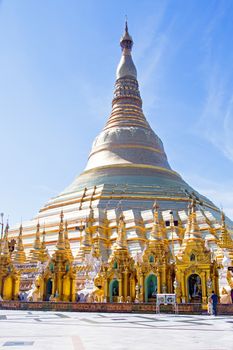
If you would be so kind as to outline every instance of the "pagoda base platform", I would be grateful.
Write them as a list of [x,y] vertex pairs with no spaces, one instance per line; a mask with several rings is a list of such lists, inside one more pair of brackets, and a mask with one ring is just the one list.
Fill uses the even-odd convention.
[[[145,313],[156,314],[156,305],[149,303],[82,303],[60,302],[33,302],[11,301],[2,301],[0,304],[0,310],[18,310],[49,311],[89,312],[123,313]],[[190,304],[177,304],[178,314],[206,314],[206,305],[189,303]],[[233,315],[233,304],[218,304],[218,315]],[[168,313],[173,314],[175,313],[173,305],[160,305],[160,313]]]

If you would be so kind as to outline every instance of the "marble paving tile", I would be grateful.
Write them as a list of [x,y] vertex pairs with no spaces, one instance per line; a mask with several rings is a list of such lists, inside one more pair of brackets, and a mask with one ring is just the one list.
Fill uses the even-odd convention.
[[0,310],[0,349],[23,350],[136,350],[152,349],[161,350],[181,350],[185,349],[192,350],[229,350],[233,349],[233,317],[227,317],[223,316],[219,317],[194,315],[166,315],[162,314],[158,315],[148,314],[118,314],[112,313],[106,314],[58,312],[60,313],[38,311],[28,312],[26,311]]

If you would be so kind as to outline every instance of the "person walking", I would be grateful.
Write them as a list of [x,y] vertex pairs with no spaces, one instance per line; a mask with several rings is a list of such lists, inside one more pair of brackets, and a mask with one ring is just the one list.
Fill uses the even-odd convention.
[[218,298],[217,293],[216,295],[214,291],[212,291],[211,298],[212,303],[213,315],[216,316],[217,316],[217,310]]
[[213,294],[211,294],[208,299],[208,310],[207,311],[209,315],[213,315],[213,310],[212,297],[211,299],[212,295]]

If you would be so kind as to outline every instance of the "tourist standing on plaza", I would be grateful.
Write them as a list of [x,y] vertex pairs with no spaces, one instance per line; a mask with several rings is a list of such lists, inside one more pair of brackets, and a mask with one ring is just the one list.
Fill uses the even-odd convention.
[[218,298],[217,294],[214,293],[216,292],[212,291],[211,300],[212,300],[213,314],[215,316],[217,316],[217,310]]
[[209,315],[213,315],[213,310],[212,297],[211,299],[212,295],[213,294],[211,294],[208,299],[208,311],[207,311]]

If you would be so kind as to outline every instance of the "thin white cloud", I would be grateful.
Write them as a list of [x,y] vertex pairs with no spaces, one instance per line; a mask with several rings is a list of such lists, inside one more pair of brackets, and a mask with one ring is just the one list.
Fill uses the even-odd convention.
[[[197,124],[197,132],[219,149],[225,157],[232,161],[233,161],[233,91],[232,79],[233,73],[233,69],[232,65],[226,67],[216,59],[217,53],[216,43],[214,40],[214,32],[221,23],[228,8],[219,6],[205,31],[203,38],[203,43],[205,54],[202,69],[206,94],[200,119]],[[215,53],[213,56],[213,50]]]
[[137,34],[136,45],[135,56],[136,60],[143,60],[148,51],[149,53],[151,49],[151,48],[154,44],[154,42],[157,38],[158,34],[160,31],[160,27],[164,19],[165,14],[167,7],[167,5],[165,1],[162,3],[160,3],[158,8],[156,8],[156,12],[151,14],[145,19],[143,23],[141,23],[139,32]]
[[221,76],[221,70],[216,66],[212,68],[207,84],[207,91],[201,115],[197,125],[197,131],[223,153],[225,157],[233,161],[233,137],[232,139],[233,131],[233,91],[227,79]]
[[222,182],[213,181],[203,177],[196,174],[184,174],[184,178],[200,193],[208,198],[213,201],[213,203],[219,207],[222,207],[224,211],[229,218],[233,218],[233,204],[232,200],[233,196],[233,180],[226,181]]
[[213,35],[214,31],[216,27],[223,18],[227,10],[226,4],[224,2],[224,6],[222,6],[222,2],[217,3],[217,7],[213,16],[211,16],[211,18],[209,22],[205,27],[205,31],[203,37],[203,44],[205,48],[206,52],[206,61],[207,69],[209,66],[209,61],[212,50],[213,40],[214,40]]
[[195,24],[190,24],[189,28],[180,36],[176,35],[179,31],[182,15],[177,13],[174,14],[167,24],[167,13],[169,9],[169,4],[166,2],[161,2],[160,5],[155,13],[150,14],[140,26],[140,32],[137,34],[134,54],[136,65],[140,68],[139,75],[139,80],[140,86],[143,91],[143,96],[146,102],[146,110],[158,107],[160,100],[160,92],[168,66],[173,62],[175,56],[186,42],[190,39],[190,35],[195,31]]
[[135,51],[133,52],[133,56],[139,71],[139,81],[143,96],[146,101],[146,110],[158,106],[160,98],[158,90],[155,86],[159,87],[163,78],[162,76],[165,68],[168,57],[171,57],[171,51],[175,51],[179,45],[172,44],[172,34],[176,20],[175,16],[170,22],[169,27],[168,25],[164,31],[163,24],[165,19],[167,7],[167,3],[165,2],[157,9],[156,13],[150,14],[146,20],[140,25],[140,31],[136,37]]

